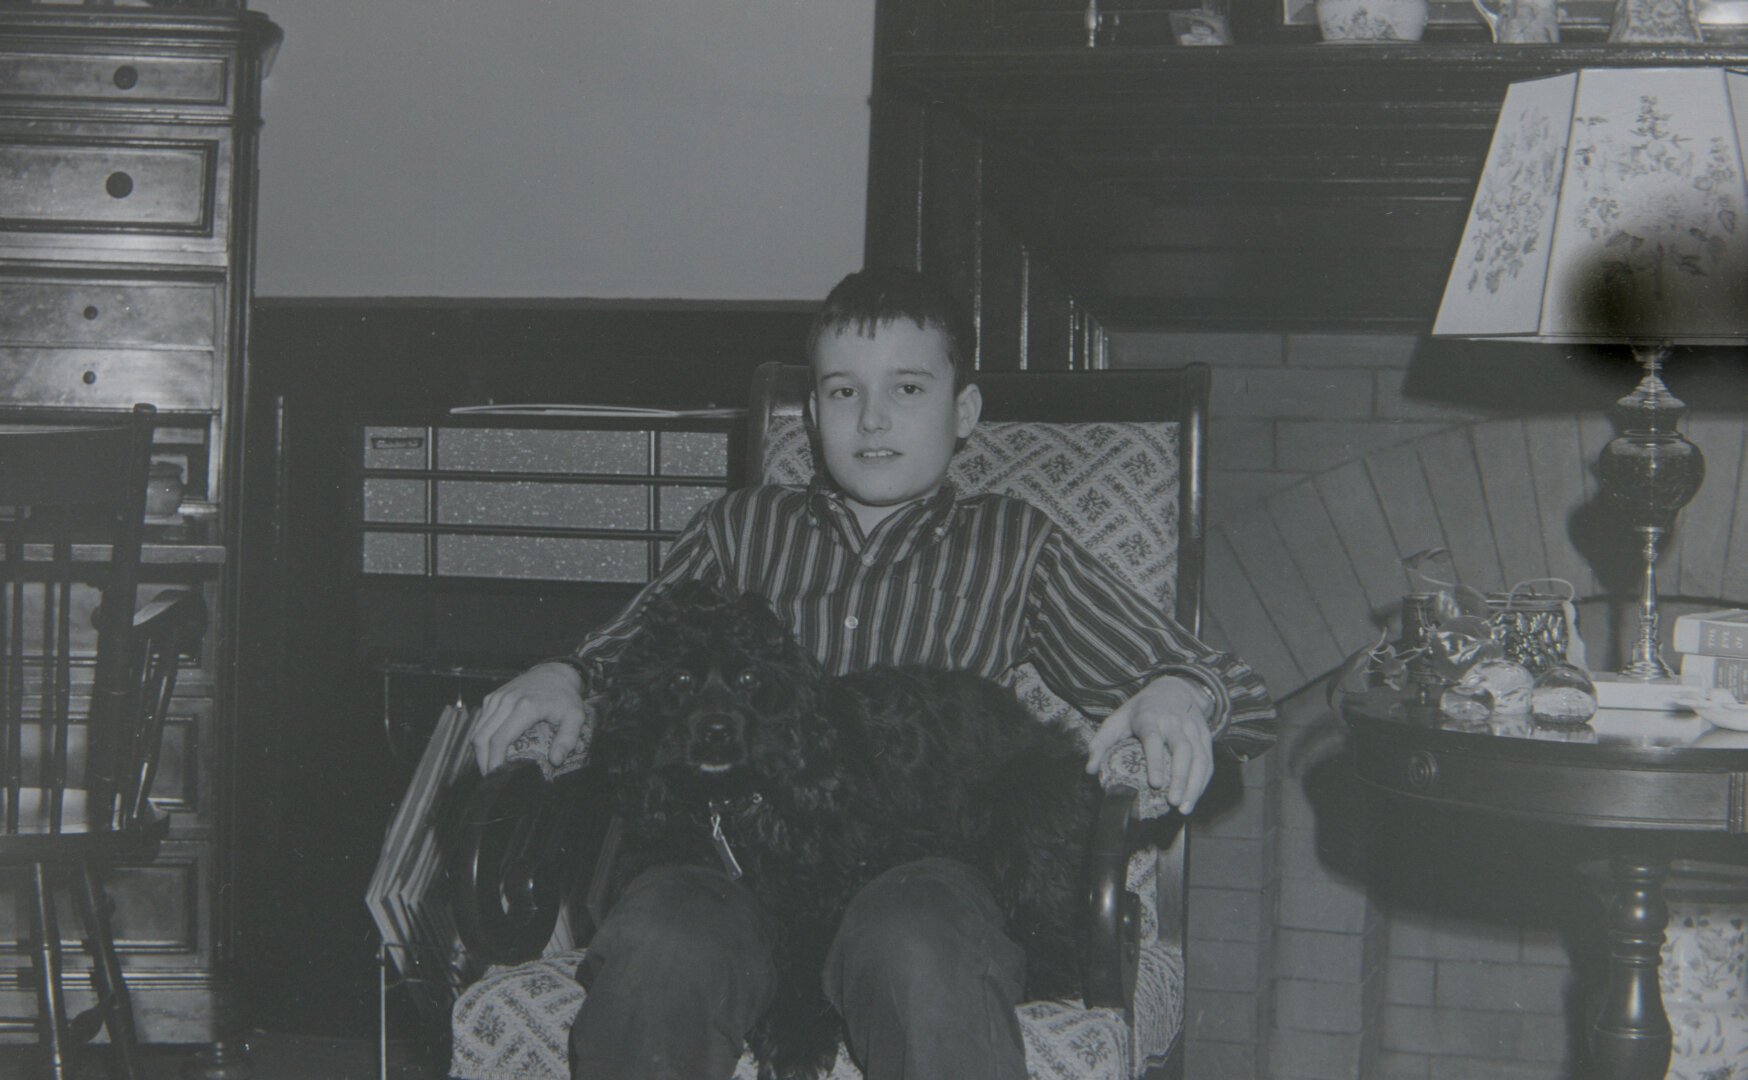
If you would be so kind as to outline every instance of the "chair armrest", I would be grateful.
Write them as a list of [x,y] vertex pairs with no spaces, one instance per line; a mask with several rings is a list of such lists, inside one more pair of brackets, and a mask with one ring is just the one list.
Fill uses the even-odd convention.
[[199,592],[180,588],[158,591],[132,615],[125,682],[109,683],[115,715],[132,717],[132,729],[124,736],[128,745],[113,748],[123,768],[114,793],[119,796],[122,827],[145,827],[162,836],[170,819],[152,805],[150,796],[155,781],[164,725],[176,688],[181,655],[195,651],[208,626],[208,612]]
[[207,624],[207,610],[200,596],[193,591],[181,589],[167,589],[159,592],[135,611],[132,623],[134,632],[140,640],[150,642],[172,638],[185,647],[203,637]]
[[548,753],[556,734],[556,727],[548,721],[542,721],[533,725],[506,748],[505,765],[523,762],[537,765],[542,776],[548,780],[554,780],[582,769],[588,764],[593,731],[591,725],[586,724],[579,734],[578,741],[559,764],[553,766]]
[[1085,1003],[1090,1007],[1115,1007],[1129,1013],[1132,1007],[1142,928],[1139,898],[1127,888],[1129,863],[1134,852],[1148,846],[1169,847],[1187,821],[1181,814],[1149,819],[1139,814],[1140,801],[1137,789],[1126,785],[1106,787],[1089,847],[1089,920],[1085,969]]
[[[455,889],[454,910],[458,930],[468,952],[490,964],[518,963],[538,957],[552,936],[562,905],[603,850],[616,846],[617,821],[609,814],[603,785],[591,784],[588,771],[571,772],[548,781],[535,760],[513,760],[479,780],[461,803],[451,831],[450,877]],[[587,939],[601,914],[601,904],[592,888],[588,907],[577,915],[590,921],[579,929],[579,939]]]
[[1126,788],[1134,798],[1134,816],[1143,819],[1161,818],[1170,815],[1174,809],[1168,801],[1164,790],[1153,788],[1148,778],[1145,754],[1138,739],[1131,737],[1124,739],[1113,748],[1100,769],[1099,782],[1107,792]]

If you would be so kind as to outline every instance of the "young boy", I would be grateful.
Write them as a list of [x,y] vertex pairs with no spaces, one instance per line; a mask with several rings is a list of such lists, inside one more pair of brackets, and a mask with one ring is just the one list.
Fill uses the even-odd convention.
[[[809,400],[828,474],[805,490],[768,486],[733,491],[703,510],[677,540],[659,577],[619,618],[590,637],[570,661],[540,664],[486,697],[472,742],[483,770],[500,764],[511,741],[539,721],[556,724],[551,758],[562,761],[588,721],[583,695],[590,670],[630,634],[644,597],[688,578],[769,597],[801,643],[834,673],[902,662],[966,669],[997,679],[1030,660],[1064,699],[1104,720],[1089,746],[1088,772],[1095,772],[1115,743],[1134,734],[1146,751],[1150,781],[1188,814],[1212,777],[1212,738],[1224,734],[1255,749],[1271,740],[1272,707],[1260,682],[1245,665],[1198,642],[1023,501],[993,496],[961,498],[946,480],[948,461],[979,420],[981,397],[970,376],[964,319],[948,294],[908,270],[869,270],[848,275],[828,296],[808,338],[815,385]],[[1024,1054],[1015,1013],[1024,978],[1024,951],[1008,938],[988,889],[961,863],[931,859],[893,869],[866,887],[847,911],[823,973],[826,992],[845,1019],[852,1049],[868,1080],[983,1077],[1024,1080]],[[634,881],[604,919],[577,976],[590,993],[571,1033],[573,1077],[727,1078],[773,989],[772,925],[743,888],[718,871],[690,867],[653,870]]]

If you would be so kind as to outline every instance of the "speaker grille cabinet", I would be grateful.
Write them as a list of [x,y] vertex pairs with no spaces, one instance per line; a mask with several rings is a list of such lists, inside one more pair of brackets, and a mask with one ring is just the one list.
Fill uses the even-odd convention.
[[[552,655],[618,607],[655,574],[677,534],[700,508],[727,489],[740,431],[732,416],[705,418],[626,419],[451,416],[434,423],[364,422],[358,432],[354,567],[362,579],[361,613],[367,651],[420,652],[429,661],[446,654]],[[543,612],[553,616],[546,641],[540,638]],[[382,625],[386,616],[409,621],[399,628]]]

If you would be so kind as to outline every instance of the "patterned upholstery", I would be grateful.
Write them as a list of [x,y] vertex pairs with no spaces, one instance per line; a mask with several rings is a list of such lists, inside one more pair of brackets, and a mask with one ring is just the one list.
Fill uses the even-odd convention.
[[[568,1075],[567,1032],[586,995],[574,978],[584,950],[554,950],[539,960],[519,965],[494,967],[462,994],[454,1007],[451,1075],[462,1080],[564,1080]],[[1146,1047],[1168,1047],[1181,1019],[1184,973],[1182,954],[1157,947],[1142,950],[1135,1000],[1136,1030],[1131,1032],[1117,1009],[1086,1009],[1076,1002],[1038,1001],[1024,1002],[1018,1009],[1031,1080],[1132,1080],[1131,1062],[1145,1059]],[[1129,888],[1145,897],[1154,892],[1153,860],[1138,859],[1131,865]],[[843,1050],[828,1080],[859,1080],[861,1075]],[[736,1080],[753,1080],[757,1071],[751,1055],[744,1055],[735,1074]]]
[[[1177,480],[1179,469],[1175,423],[1101,422],[1049,424],[989,421],[977,426],[950,463],[949,478],[964,494],[1001,493],[1019,497],[1043,510],[1133,587],[1171,610],[1177,566]],[[800,416],[775,416],[768,429],[763,474],[770,483],[806,486],[815,474],[815,454]]]
[[[987,422],[977,428],[951,464],[950,477],[963,493],[1001,492],[1024,498],[1042,509],[1139,591],[1171,610],[1177,572],[1177,425],[1166,423],[1096,423],[1054,424]],[[1026,1002],[1018,1008],[1032,1080],[1128,1080],[1165,1057],[1183,1023],[1183,954],[1159,939],[1157,853],[1150,849],[1137,853],[1129,865],[1129,889],[1141,898],[1141,949],[1132,1028],[1118,1011],[1059,1001]],[[551,946],[547,957],[526,964],[493,968],[460,996],[453,1013],[452,1076],[460,1080],[563,1080],[567,1075],[567,1029],[586,995],[573,978],[582,953]],[[814,455],[800,417],[778,416],[767,433],[764,476],[773,483],[806,484],[814,474]],[[1161,794],[1149,790],[1141,748],[1131,740],[1112,755],[1100,779],[1108,786],[1123,783],[1141,792],[1138,812],[1157,817],[1168,809]],[[1015,690],[1036,716],[1091,734],[1091,721],[1056,696],[1028,666],[1016,673]],[[544,762],[550,729],[535,729],[512,752]],[[860,1074],[842,1051],[830,1080],[858,1080]],[[736,1080],[752,1080],[756,1073],[750,1055],[741,1060]],[[579,765],[587,747],[581,747],[557,772]]]

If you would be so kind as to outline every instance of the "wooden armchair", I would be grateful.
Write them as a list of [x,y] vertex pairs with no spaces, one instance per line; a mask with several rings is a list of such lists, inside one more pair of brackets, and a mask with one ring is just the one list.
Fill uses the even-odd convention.
[[[131,417],[74,426],[49,425],[26,415],[22,424],[0,423],[0,805],[0,868],[26,879],[37,1010],[34,1017],[0,1018],[0,1032],[35,1032],[48,1077],[68,1077],[72,1048],[107,1028],[110,1075],[134,1080],[138,1075],[131,1003],[113,937],[103,879],[110,866],[152,860],[169,822],[149,801],[167,708],[175,687],[178,659],[205,631],[206,609],[194,593],[169,589],[137,605],[145,496],[154,420],[151,406],[137,406]],[[67,887],[84,930],[96,1001],[88,1011],[67,1016],[56,888]]]
[[[1110,373],[981,375],[984,420],[954,459],[951,477],[963,492],[1000,491],[1025,498],[1044,510],[1128,581],[1157,599],[1193,632],[1200,621],[1208,370],[1194,365],[1174,370]],[[611,859],[617,836],[611,823],[591,820],[588,795],[565,781],[571,763],[547,777],[544,731],[516,751],[522,758],[481,781],[463,815],[454,867],[459,923],[470,951],[495,966],[458,999],[452,1016],[452,1075],[461,1080],[504,1080],[566,1076],[566,1033],[584,995],[573,978],[582,952],[552,944],[561,898],[572,896],[572,939],[583,945],[602,912],[600,888],[586,885],[588,868]],[[1091,854],[1087,914],[1093,925],[1083,1000],[1026,1002],[1019,1008],[1030,1070],[1039,1078],[1182,1076],[1186,836],[1181,818],[1147,787],[1140,747],[1132,742],[1115,753],[1102,779],[1107,792]],[[767,364],[756,372],[749,420],[745,481],[806,484],[815,460],[802,410],[811,381],[808,368]],[[1026,668],[1016,672],[1015,688],[1039,718],[1091,727]],[[860,1076],[842,1051],[833,1078]],[[752,1076],[751,1058],[744,1057],[736,1076]]]

